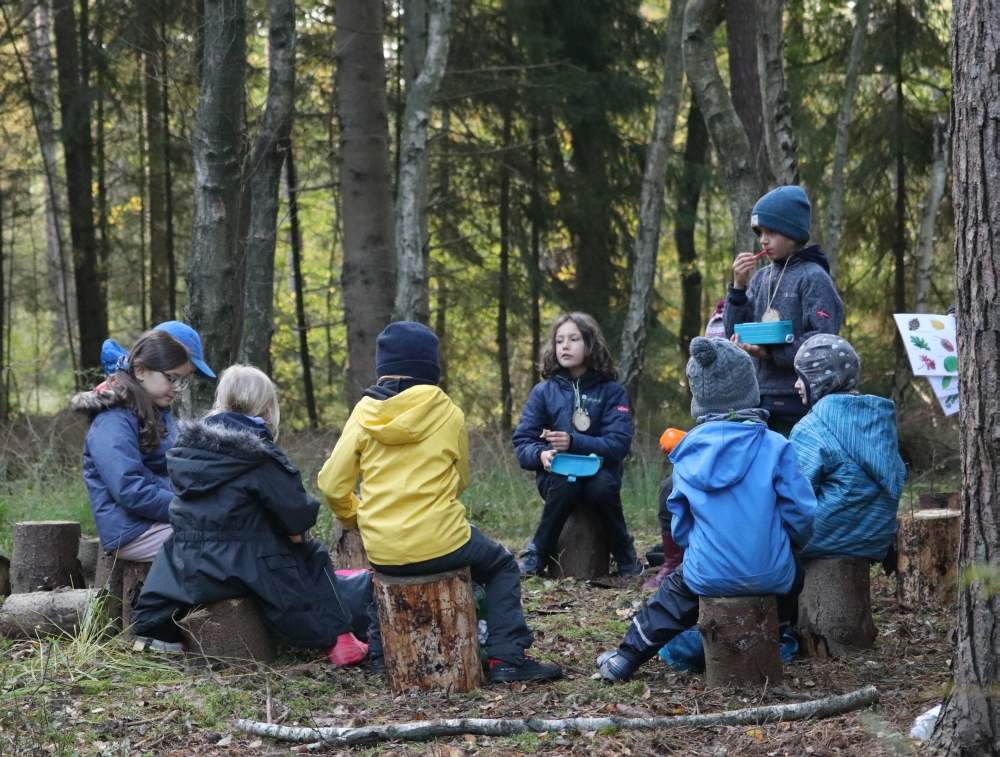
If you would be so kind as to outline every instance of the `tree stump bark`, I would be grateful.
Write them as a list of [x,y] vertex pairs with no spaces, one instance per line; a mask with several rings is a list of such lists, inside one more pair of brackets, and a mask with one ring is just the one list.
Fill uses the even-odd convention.
[[918,509],[922,510],[935,509],[942,509],[961,510],[961,492],[927,492],[919,495],[918,500]]
[[102,552],[100,541],[97,537],[80,536],[78,550],[78,559],[80,563],[82,575],[87,583],[88,587],[93,585],[96,578],[97,566],[99,558]]
[[585,580],[609,576],[610,553],[598,515],[592,506],[581,503],[570,516],[558,540],[557,554],[550,562],[547,573],[553,577],[572,577]]
[[67,521],[34,521],[15,523],[13,531],[13,545],[10,577],[12,594],[51,590],[62,587],[83,588],[84,582],[77,557],[81,530],[79,522]]
[[132,613],[147,577],[152,564],[151,562],[140,562],[119,560],[122,572],[122,591],[121,600],[122,622],[121,629],[127,637],[135,636],[132,632]]
[[4,597],[9,596],[11,592],[10,577],[10,560],[0,554],[0,597]]
[[706,686],[758,687],[766,684],[775,685],[783,679],[776,597],[772,596],[748,596],[715,598],[702,596],[700,600],[699,621],[706,661]]
[[805,578],[803,590],[799,597],[798,624],[802,639],[802,651],[806,656],[823,658],[843,656],[854,650],[873,649],[877,631],[872,616],[870,596],[870,572],[868,559],[812,559],[805,563]]
[[14,594],[7,598],[0,609],[0,634],[8,638],[31,638],[41,636],[75,636],[83,626],[89,609],[99,614],[93,620],[95,629],[107,628],[106,604],[101,602],[104,593],[94,589],[64,589]]
[[393,692],[403,693],[415,688],[426,691],[437,690],[459,693],[471,691],[482,685],[482,673],[473,587],[469,568],[426,576],[394,577],[375,572],[375,599],[381,627],[388,681]]
[[228,666],[250,663],[271,664],[277,657],[276,642],[262,620],[255,601],[252,597],[240,597],[195,607],[178,623],[187,646],[187,659],[189,664],[195,667],[224,665]]
[[370,566],[360,533],[359,529],[345,529],[338,520],[334,528],[334,545],[333,554],[336,568],[344,570],[367,570]]
[[898,515],[897,549],[899,553],[897,579],[897,600],[907,607],[921,607],[931,610],[941,609],[955,603],[958,598],[958,549],[960,537],[961,511],[950,509],[927,509]]
[[150,569],[152,563],[137,562],[118,559],[114,554],[107,555],[102,552],[99,557],[93,587],[106,591],[107,595],[108,615],[115,629],[123,632],[131,637],[132,613]]

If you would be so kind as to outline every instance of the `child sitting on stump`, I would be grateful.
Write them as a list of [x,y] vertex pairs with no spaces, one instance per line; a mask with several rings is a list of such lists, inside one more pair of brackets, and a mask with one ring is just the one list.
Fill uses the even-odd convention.
[[841,337],[823,334],[811,337],[799,348],[794,364],[798,379],[796,387],[809,414],[793,428],[790,439],[805,474],[812,486],[818,501],[813,536],[801,554],[802,559],[827,558],[867,558],[876,562],[884,560],[893,543],[897,527],[897,511],[906,478],[905,466],[899,454],[894,403],[889,399],[856,393],[861,363],[853,347]]
[[803,547],[810,538],[816,501],[788,440],[766,428],[767,412],[758,408],[759,393],[752,363],[747,354],[726,340],[698,338],[692,341],[687,373],[692,395],[691,412],[700,424],[686,435],[669,457],[673,465],[673,490],[668,500],[674,541],[685,550],[681,567],[669,575],[636,617],[619,647],[598,657],[599,674],[608,681],[624,681],[672,639],[698,622],[699,596],[778,595],[779,618],[784,622],[794,622],[804,577],[802,566],[793,553],[793,545]]
[[[376,351],[376,384],[367,390],[348,421],[332,454],[319,475],[319,487],[345,528],[359,528],[371,565],[376,571],[392,576],[428,575],[470,567],[472,580],[485,588],[489,667],[486,677],[490,683],[558,678],[562,673],[558,665],[540,663],[524,654],[534,641],[521,609],[519,567],[509,551],[486,537],[466,520],[464,507],[458,498],[469,483],[469,448],[463,413],[439,387],[438,338],[425,326],[410,321],[390,324],[378,337]],[[383,673],[385,665],[378,615],[373,606],[369,612],[369,671]],[[360,473],[360,498],[353,494]]]

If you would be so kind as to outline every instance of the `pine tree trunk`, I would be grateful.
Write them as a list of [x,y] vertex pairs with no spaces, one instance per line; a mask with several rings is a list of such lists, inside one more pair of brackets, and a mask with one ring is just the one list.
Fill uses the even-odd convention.
[[[423,67],[426,55],[428,35],[428,10],[426,0],[406,0],[400,4],[403,12],[402,23],[402,77],[406,87],[404,98],[415,83]],[[419,169],[426,178],[421,187],[422,195],[419,200],[419,206],[424,209],[420,216],[420,233],[421,254],[425,279],[421,294],[417,320],[428,325],[430,316],[428,274],[430,267],[428,216],[426,210],[429,200],[429,150],[424,150],[420,158],[421,164]],[[404,99],[398,112],[402,117]],[[401,156],[397,153],[397,162]]]
[[299,354],[303,375],[303,386],[304,396],[310,428],[316,429],[319,424],[314,391],[308,338],[309,330],[304,303],[305,284],[302,269],[302,236],[299,221],[297,179],[293,146],[288,140],[285,159],[286,175],[286,187],[289,210],[289,234],[291,246],[296,318],[296,329],[299,340]]
[[640,212],[635,245],[635,257],[629,303],[621,338],[620,382],[627,389],[631,405],[635,405],[645,354],[647,327],[654,291],[656,264],[662,220],[663,196],[668,162],[672,146],[683,81],[683,61],[682,38],[684,12],[687,0],[671,0],[664,45],[663,66],[663,80],[648,150],[640,198]]
[[13,530],[10,580],[13,594],[52,590],[64,587],[83,588],[84,584],[78,557],[81,528],[78,521],[26,521],[14,524]]
[[150,323],[155,325],[170,319],[169,298],[170,294],[166,200],[165,131],[162,112],[164,64],[166,53],[165,42],[160,35],[163,8],[161,0],[148,0],[140,5],[141,34],[143,55],[143,85],[146,138],[147,174],[146,178],[149,227],[149,291]]
[[427,188],[427,134],[431,109],[431,101],[444,75],[449,50],[451,0],[429,0],[428,39],[424,63],[412,87],[408,85],[401,138],[399,175],[395,214],[395,231],[398,277],[394,316],[396,320],[418,320],[426,288],[426,274],[421,230],[425,224]]
[[502,122],[502,150],[499,162],[500,176],[499,228],[500,234],[500,263],[497,320],[497,343],[501,385],[501,419],[500,428],[506,437],[512,430],[512,396],[508,334],[508,312],[510,296],[509,256],[510,244],[510,193],[511,175],[508,151],[511,142],[512,120],[512,107],[509,94],[504,98]]
[[[715,56],[714,35],[720,0],[690,0],[685,13],[684,34],[684,55],[685,69],[702,111],[725,178],[735,237],[735,252],[754,250],[757,240],[750,226],[751,211],[760,194],[754,156],[749,139],[719,72]],[[756,54],[751,63],[756,77]],[[759,98],[759,88],[754,80],[754,87]]]
[[946,185],[948,172],[950,125],[945,119],[939,116],[934,121],[934,137],[933,160],[931,172],[931,185],[922,212],[921,224],[918,239],[916,288],[914,302],[914,313],[929,313],[929,298],[931,286],[931,273],[934,251],[934,234],[936,220]]
[[798,625],[802,639],[803,652],[806,656],[823,658],[843,656],[857,650],[873,649],[877,633],[871,609],[869,563],[865,558],[856,559],[837,558],[812,560],[805,562],[805,581],[799,600]]
[[295,78],[295,0],[271,0],[269,30],[269,83],[265,111],[259,122],[250,165],[251,198],[251,216],[246,248],[246,270],[244,282],[243,326],[238,360],[263,368],[270,366],[270,345],[273,332],[274,266],[277,236],[277,224],[281,170],[290,146],[289,138],[293,117]]
[[765,139],[773,173],[779,186],[798,184],[799,180],[796,151],[796,145],[792,129],[791,106],[784,73],[784,54],[785,44],[783,26],[784,0],[758,0],[757,35],[758,74],[760,83]]
[[[217,371],[230,363],[235,328],[233,291],[236,287],[237,243],[241,197],[245,126],[246,17],[244,0],[205,0],[204,56],[198,108],[192,146],[195,177],[195,201],[191,250],[185,279],[187,287],[186,320],[201,336],[205,361]],[[212,388],[205,382],[194,382],[191,396],[196,411],[211,404]]]
[[352,408],[375,378],[375,339],[392,318],[396,278],[392,194],[392,172],[389,150],[388,107],[385,85],[382,3],[377,0],[336,0],[337,92],[337,111],[340,127],[339,149],[343,228],[343,260],[341,277],[348,348],[347,389],[348,404]]
[[897,580],[897,599],[904,607],[925,609],[934,612],[952,606],[956,601],[959,581],[958,556],[961,527],[960,510],[930,508],[910,513],[901,513],[898,517],[898,529],[896,541],[898,553]]
[[706,170],[706,162],[709,144],[709,134],[696,99],[693,95],[687,123],[687,137],[685,146],[683,171],[677,193],[677,210],[675,218],[675,242],[681,274],[681,319],[679,337],[683,351],[688,356],[691,341],[702,333],[701,305],[702,277],[697,262],[697,253],[695,242],[698,204]]
[[[1000,155],[996,148],[1000,135],[995,103],[1000,102],[1000,70],[995,63],[1000,57],[1000,0],[956,0],[952,14],[952,46],[954,134],[952,192],[955,220],[957,319],[959,338],[959,388],[961,399],[959,444],[962,474],[962,520],[959,559],[960,572],[974,566],[995,566],[1000,560],[1000,401],[995,367],[1000,361],[997,333],[1000,322],[1000,300],[994,294],[1000,287]],[[1000,750],[1000,700],[994,694],[1000,682],[1000,658],[995,640],[1000,636],[1000,593],[988,590],[982,578],[962,583],[958,597],[958,642],[953,665],[954,681],[928,752],[951,757],[993,754]]]

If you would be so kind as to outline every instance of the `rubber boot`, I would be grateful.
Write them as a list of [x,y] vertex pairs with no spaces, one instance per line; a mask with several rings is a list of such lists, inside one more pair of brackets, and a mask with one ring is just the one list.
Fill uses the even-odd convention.
[[661,532],[664,555],[664,562],[655,576],[652,577],[641,586],[642,589],[657,589],[667,577],[671,574],[681,565],[683,560],[684,550],[677,546],[673,539],[672,534],[670,530],[664,530]]

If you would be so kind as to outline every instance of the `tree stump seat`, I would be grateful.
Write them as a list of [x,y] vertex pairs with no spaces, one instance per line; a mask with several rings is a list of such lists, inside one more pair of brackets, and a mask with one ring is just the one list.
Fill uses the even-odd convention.
[[93,589],[80,589],[58,588],[53,590],[15,594],[8,597],[0,608],[0,635],[9,638],[35,638],[49,636],[76,637],[88,622],[88,613],[93,613],[89,626],[97,631],[104,631],[108,626],[107,612],[108,608],[103,592]]
[[83,577],[88,587],[92,586],[96,579],[97,566],[102,552],[99,538],[86,536],[81,536],[79,541],[78,550],[78,557]]
[[798,625],[802,640],[801,651],[808,657],[839,657],[856,650],[873,649],[877,633],[872,615],[870,595],[870,566],[867,558],[829,558],[805,561],[805,582],[799,598]]
[[431,575],[398,577],[375,572],[375,598],[382,634],[388,681],[391,689],[397,694],[416,689],[426,691],[468,692],[480,687],[482,682],[482,670],[474,596],[470,570],[464,569]]
[[595,506],[588,503],[580,503],[574,510],[567,521],[559,537],[556,555],[551,560],[546,570],[550,577],[572,577],[583,580],[605,577],[609,575],[610,551]]
[[782,662],[780,654],[779,626],[776,597],[772,595],[753,595],[734,597],[700,597],[699,617],[698,621],[703,643],[706,664],[705,685],[742,688],[778,684],[783,678]]
[[927,509],[898,514],[897,550],[898,554],[897,585],[897,600],[904,606],[935,611],[952,605],[958,600],[958,552],[961,533],[961,511],[957,509]]
[[138,562],[119,559],[114,555],[101,552],[98,560],[94,583],[95,588],[106,590],[109,607],[109,618],[116,629],[123,632],[127,637],[132,637],[132,614],[151,566],[152,562]]
[[368,570],[370,566],[359,529],[345,529],[338,519],[334,527],[333,539],[335,547],[332,556],[336,568],[343,570]]
[[264,624],[254,597],[239,597],[194,607],[178,623],[187,648],[186,657],[189,667],[239,666],[250,663],[272,664],[277,656],[277,645],[273,636]]
[[11,594],[17,594],[51,590],[64,587],[80,589],[84,588],[84,579],[79,565],[78,555],[81,527],[78,521],[26,521],[14,524],[10,572]]

